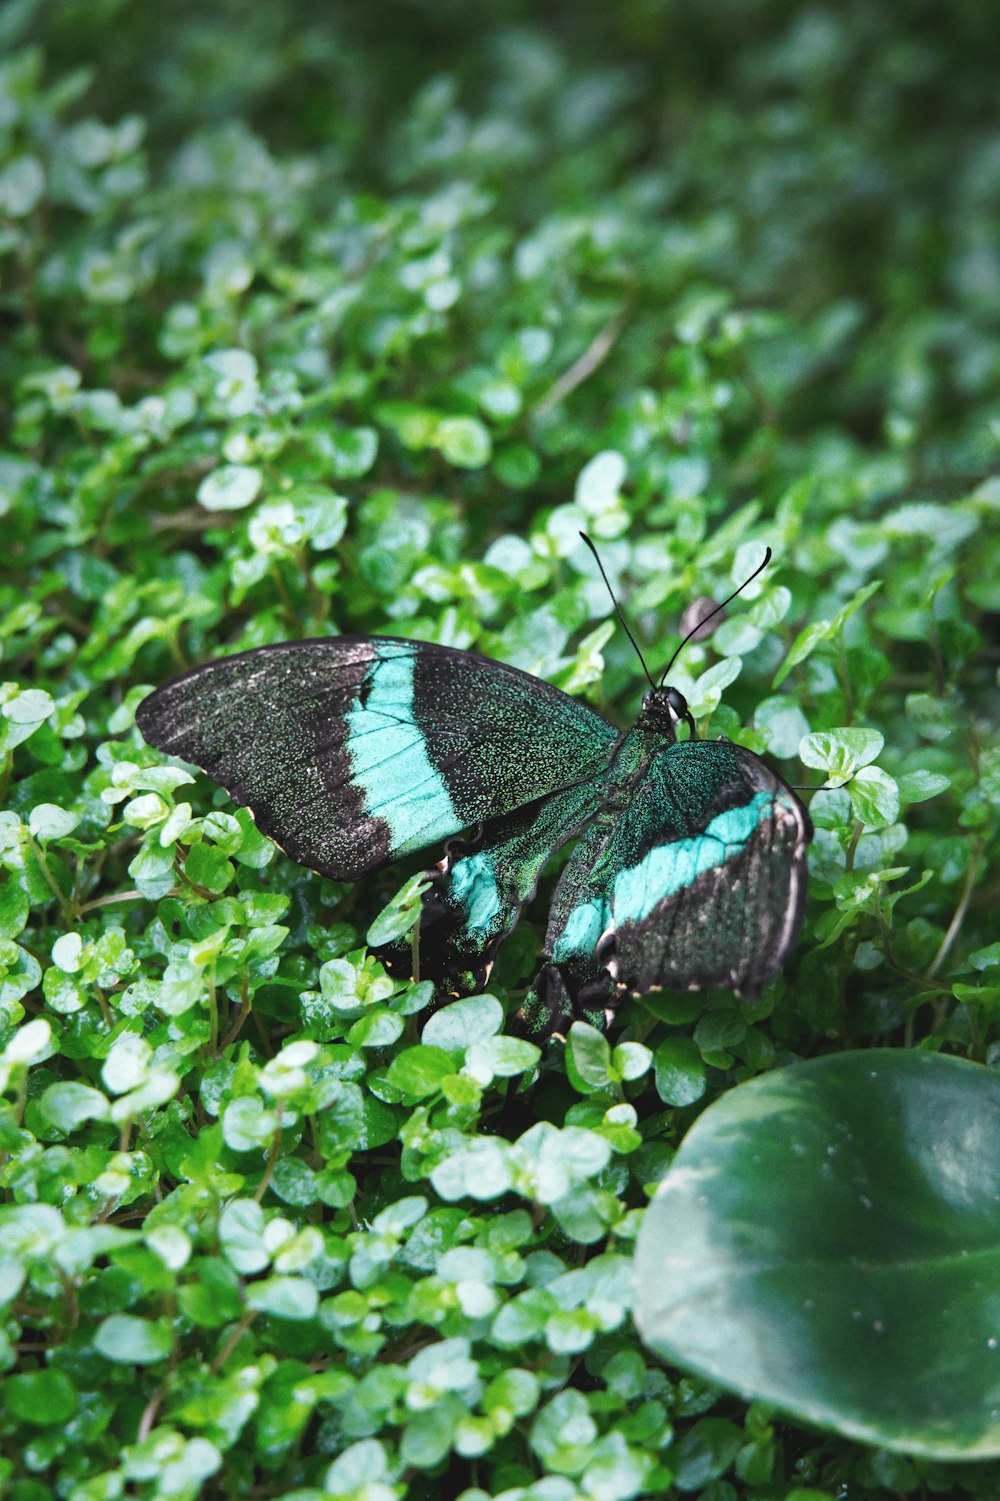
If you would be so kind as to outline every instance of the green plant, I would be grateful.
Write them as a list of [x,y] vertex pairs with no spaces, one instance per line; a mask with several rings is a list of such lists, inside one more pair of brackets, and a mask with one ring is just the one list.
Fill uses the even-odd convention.
[[[644,1353],[630,1324],[632,1248],[649,1195],[697,1113],[735,1085],[792,1059],[889,1042],[997,1062],[997,675],[988,617],[1000,608],[996,409],[1000,373],[990,119],[996,58],[967,13],[850,4],[832,11],[650,0],[565,19],[503,0],[476,7],[170,7],[13,1],[0,16],[0,365],[3,517],[0,876],[0,1364],[0,1474],[13,1501],[236,1496],[620,1501],[674,1492],[714,1501],[995,1495],[998,1469],[874,1452],[747,1407]],[[677,664],[701,734],[730,734],[800,780],[852,784],[814,797],[810,915],[787,974],[752,1008],[725,994],[665,996],[626,1009],[610,1038],[584,1030],[544,1053],[503,1038],[503,1019],[539,949],[542,903],[505,946],[491,992],[428,1014],[428,988],[392,980],[364,949],[398,876],[338,888],[292,865],[209,785],[148,750],[133,728],[134,706],[153,683],[212,654],[329,630],[378,631],[472,647],[528,668],[629,718],[640,693],[635,660],[576,535],[593,534],[652,665],[667,660],[685,604],[743,577],[767,540],[776,557],[755,598]]]
[[644,1340],[668,1359],[814,1422],[894,1450],[943,1458],[995,1458],[1000,1446],[991,1355],[998,1347],[993,1306],[997,1261],[997,1161],[995,1129],[1000,1098],[994,1069],[917,1049],[866,1049],[833,1054],[761,1076],[723,1095],[688,1133],[660,1193],[646,1214],[637,1247],[635,1316]]

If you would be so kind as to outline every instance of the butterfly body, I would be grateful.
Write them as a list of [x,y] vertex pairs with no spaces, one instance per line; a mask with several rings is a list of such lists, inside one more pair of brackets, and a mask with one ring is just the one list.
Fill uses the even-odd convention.
[[203,767],[298,862],[345,881],[420,849],[446,845],[423,901],[419,969],[443,989],[470,992],[484,984],[499,945],[534,892],[543,867],[555,849],[579,837],[554,894],[542,960],[530,1003],[553,1025],[579,1011],[599,1016],[623,991],[724,985],[750,995],[778,971],[799,928],[805,889],[805,847],[812,833],[807,812],[786,783],[752,753],[725,740],[676,739],[680,722],[694,730],[683,697],[670,687],[650,691],[635,726],[624,734],[588,706],[524,672],[467,652],[389,637],[339,637],[260,648],[206,664],[164,685],[140,704],[136,721],[148,742]]

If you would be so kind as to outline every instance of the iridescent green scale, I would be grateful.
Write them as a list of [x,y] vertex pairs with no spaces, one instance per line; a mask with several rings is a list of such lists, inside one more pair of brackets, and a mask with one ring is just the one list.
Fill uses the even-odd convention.
[[635,727],[624,735],[584,703],[514,668],[463,651],[387,637],[340,637],[265,647],[208,663],[164,685],[140,704],[136,722],[149,743],[204,768],[298,862],[337,879],[353,879],[409,852],[445,845],[423,900],[419,949],[421,974],[446,991],[468,993],[483,986],[499,945],[532,895],[548,857],[568,840],[579,838],[553,895],[544,952],[525,1008],[551,1031],[578,1013],[601,1018],[624,992],[721,986],[750,995],[779,971],[799,929],[806,886],[805,848],[812,832],[807,812],[788,784],[754,754],[728,741],[676,740],[676,726],[688,712],[676,689],[651,689]]

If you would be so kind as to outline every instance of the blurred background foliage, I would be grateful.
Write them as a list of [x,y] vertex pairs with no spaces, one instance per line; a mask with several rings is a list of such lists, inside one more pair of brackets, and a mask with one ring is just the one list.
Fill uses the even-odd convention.
[[[646,1362],[627,1327],[627,1259],[640,1211],[692,1116],[731,1084],[792,1057],[881,1040],[997,1059],[997,638],[1000,603],[1000,122],[996,102],[1000,26],[981,4],[803,5],[781,0],[629,0],[599,9],[511,0],[141,6],[136,0],[8,0],[0,13],[0,637],[3,643],[0,997],[4,1082],[0,1287],[5,1313],[1,1475],[15,1501],[229,1495],[625,1500],[676,1492],[714,1501],[996,1494],[996,1470],[915,1462],[802,1432]],[[324,631],[385,631],[478,649],[548,677],[627,722],[638,702],[638,667],[577,533],[591,531],[654,666],[668,659],[686,603],[728,591],[772,545],[775,563],[709,642],[690,647],[676,670],[705,734],[726,733],[773,757],[793,781],[867,775],[814,801],[813,900],[797,958],[755,1010],[726,997],[621,1017],[627,1052],[595,1086],[547,1056],[483,1044],[484,1016],[413,1058],[427,990],[393,983],[364,952],[363,937],[399,875],[340,888],[289,865],[201,778],[189,783],[140,743],[130,716],[149,685],[212,654]],[[498,965],[496,995],[518,992],[541,946],[539,921],[522,924]]]

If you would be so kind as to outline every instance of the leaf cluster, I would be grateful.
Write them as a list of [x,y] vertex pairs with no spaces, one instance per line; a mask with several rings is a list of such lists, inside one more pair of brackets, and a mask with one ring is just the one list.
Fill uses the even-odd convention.
[[[470,8],[426,4],[161,7],[12,0],[0,16],[0,786],[0,1485],[14,1501],[225,1498],[602,1501],[673,1495],[716,1501],[995,1495],[996,1469],[893,1455],[810,1432],[657,1362],[632,1328],[632,1249],[648,1201],[695,1116],[734,1086],[789,1060],[880,1043],[999,1060],[997,613],[1000,609],[997,284],[993,44],[971,35],[971,10],[639,0],[573,15],[501,0]],[[773,566],[675,670],[702,734],[734,737],[814,788],[810,910],[797,955],[762,999],[664,994],[625,1007],[610,1037],[582,1024],[543,1050],[504,1031],[541,945],[546,894],[504,948],[490,992],[432,1009],[429,987],[388,975],[365,945],[403,931],[415,888],[392,905],[398,872],[344,888],[295,867],[207,782],[142,744],[133,709],[151,685],[211,655],[328,631],[385,632],[475,649],[543,676],[628,723],[643,685],[579,530],[592,534],[652,667],[669,659],[691,600],[724,597],[772,546]]]

